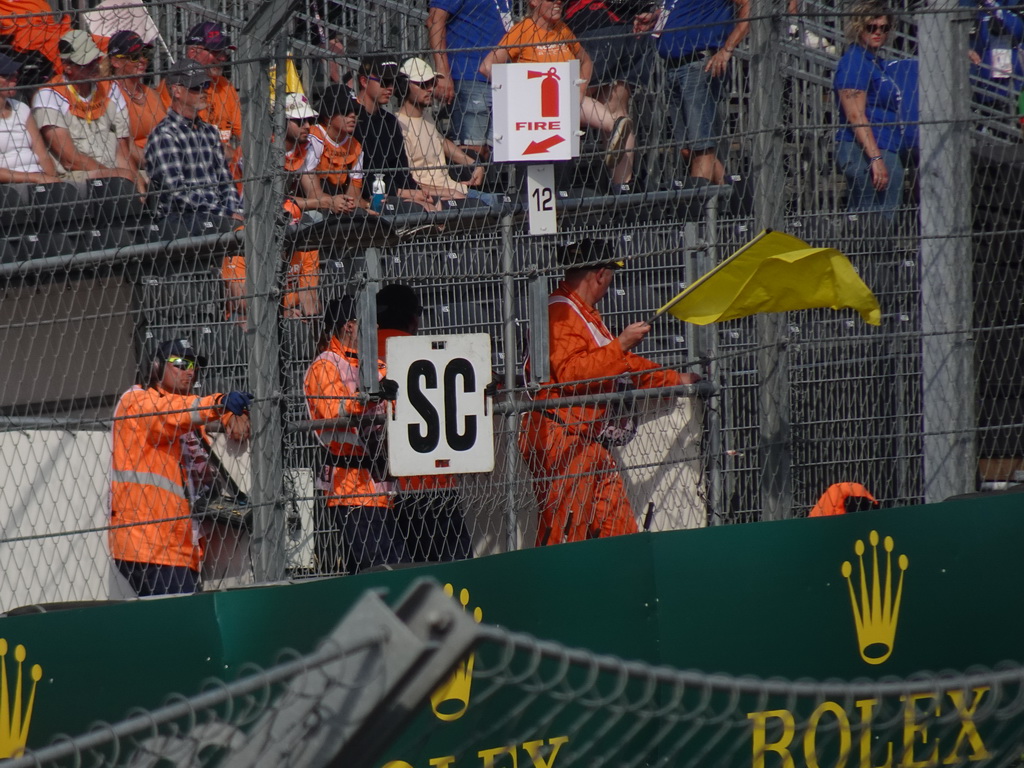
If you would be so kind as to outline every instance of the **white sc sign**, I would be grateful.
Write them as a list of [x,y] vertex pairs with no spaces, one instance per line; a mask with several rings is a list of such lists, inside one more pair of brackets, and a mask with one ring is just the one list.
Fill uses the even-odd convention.
[[488,472],[494,469],[493,424],[484,390],[491,378],[490,355],[490,339],[486,333],[453,336],[424,336],[392,337],[387,340],[386,354],[388,377],[398,382],[399,391],[393,417],[389,419],[387,431],[390,473],[396,477],[443,474]]

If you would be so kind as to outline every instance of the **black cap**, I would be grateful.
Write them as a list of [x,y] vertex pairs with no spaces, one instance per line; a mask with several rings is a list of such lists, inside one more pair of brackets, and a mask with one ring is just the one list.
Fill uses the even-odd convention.
[[357,320],[357,303],[354,297],[348,295],[344,295],[328,302],[325,308],[324,317],[325,330],[333,334],[339,333],[346,323],[352,320]]
[[320,96],[317,107],[319,118],[322,122],[326,122],[336,115],[346,115],[358,113],[357,103],[346,86],[340,84],[336,84],[327,88]]
[[21,69],[21,64],[0,51],[0,75],[9,76],[17,73]]
[[208,21],[199,23],[190,29],[185,39],[185,45],[198,45],[210,51],[221,51],[226,49],[235,50],[236,46],[232,44],[229,36],[224,33],[222,24],[216,22]]
[[207,69],[188,59],[183,59],[178,66],[165,76],[165,80],[168,86],[179,84],[189,88],[205,85],[210,83],[211,79]]
[[139,34],[131,30],[121,30],[114,33],[110,38],[107,51],[109,56],[123,56],[137,54],[152,48],[152,46],[145,43]]
[[610,240],[585,238],[578,241],[570,242],[558,248],[558,262],[567,269],[585,268],[594,269],[602,268],[617,269],[624,267],[626,263],[616,257]]
[[382,54],[371,54],[363,57],[360,64],[359,73],[362,76],[374,76],[386,80],[396,81],[400,70],[399,63],[393,54],[380,53]]
[[156,352],[156,360],[165,361],[173,357],[178,357],[193,360],[201,367],[206,366],[207,362],[205,357],[197,354],[191,343],[188,339],[175,339],[161,342],[158,346]]

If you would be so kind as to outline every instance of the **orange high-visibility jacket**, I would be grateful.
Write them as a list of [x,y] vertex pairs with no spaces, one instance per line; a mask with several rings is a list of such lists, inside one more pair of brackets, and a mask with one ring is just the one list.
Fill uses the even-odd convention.
[[[358,391],[358,359],[356,350],[341,344],[338,339],[332,338],[327,349],[314,360],[307,372],[304,385],[308,411],[311,419],[332,419],[347,415],[383,413],[387,409],[384,404],[366,406],[353,398]],[[357,466],[336,466],[331,473],[331,480],[326,486],[318,484],[319,489],[328,493],[327,506],[367,506],[386,507],[391,505],[395,485],[394,481],[375,481],[368,468]],[[316,430],[321,443],[335,456],[358,458],[366,455],[357,427]],[[378,379],[386,375],[384,363],[378,360]]]
[[157,387],[146,388],[135,386],[122,396],[115,410],[112,435],[111,496],[111,528],[108,538],[112,556],[116,559],[134,562],[186,567],[199,571],[203,553],[203,544],[190,516],[190,507],[185,488],[182,465],[182,437],[204,424],[217,420],[223,415],[219,394],[202,397],[169,393]]
[[877,500],[862,484],[853,482],[841,482],[829,486],[807,516],[811,517],[841,515],[846,513],[845,503],[848,498],[855,497],[864,497],[877,504]]
[[[682,382],[681,375],[675,370],[657,370],[658,364],[630,351],[624,351],[616,338],[605,326],[598,311],[584,302],[564,282],[549,297],[549,337],[551,386],[543,386],[536,397],[543,399],[615,391],[616,377],[628,375],[639,388],[653,388],[678,385]],[[599,422],[606,410],[605,406],[593,405],[551,410],[576,434],[587,434],[595,426],[600,429]]]

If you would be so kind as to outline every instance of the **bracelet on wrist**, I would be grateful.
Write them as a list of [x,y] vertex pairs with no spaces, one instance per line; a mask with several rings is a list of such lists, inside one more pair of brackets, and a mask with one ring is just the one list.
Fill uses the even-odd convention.
[[870,156],[869,162],[873,163],[874,162],[882,159],[882,155],[876,155],[871,157]]

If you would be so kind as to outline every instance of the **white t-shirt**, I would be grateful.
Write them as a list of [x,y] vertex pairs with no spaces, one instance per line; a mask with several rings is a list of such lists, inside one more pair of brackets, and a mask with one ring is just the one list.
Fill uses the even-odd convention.
[[467,186],[452,179],[448,172],[448,161],[444,152],[444,138],[432,120],[424,117],[414,117],[398,112],[396,116],[402,129],[405,148],[413,178],[424,191],[444,196],[454,194],[466,196]]
[[11,117],[4,118],[0,117],[0,167],[16,172],[35,173],[42,173],[43,171],[33,150],[26,123],[30,113],[28,104],[8,98],[7,105],[11,110]]
[[[72,116],[67,97],[52,88],[43,87],[37,92],[32,104],[33,114],[39,128],[55,126],[67,129],[77,150],[107,167],[116,167],[117,140],[130,139],[131,134],[124,97],[119,88],[113,87],[109,89],[109,98],[104,114],[92,121]],[[55,159],[60,173],[66,172]]]

